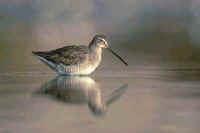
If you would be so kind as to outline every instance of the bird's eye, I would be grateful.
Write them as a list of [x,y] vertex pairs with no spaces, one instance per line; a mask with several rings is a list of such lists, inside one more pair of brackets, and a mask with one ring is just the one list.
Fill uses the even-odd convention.
[[99,42],[99,43],[103,41],[100,39],[98,39],[97,42]]
[[105,44],[105,41],[103,39],[99,39],[99,43],[100,42]]

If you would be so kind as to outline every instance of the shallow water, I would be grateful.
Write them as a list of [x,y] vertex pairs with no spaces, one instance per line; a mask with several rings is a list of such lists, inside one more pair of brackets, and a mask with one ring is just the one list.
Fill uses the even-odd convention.
[[100,68],[94,74],[89,77],[56,77],[55,74],[50,72],[42,73],[34,66],[32,72],[2,72],[0,75],[0,133],[44,133],[67,132],[73,133],[77,132],[106,133],[115,132],[119,133],[123,132],[128,133],[177,133],[198,133],[200,129],[199,125],[200,119],[200,94],[199,69],[190,68],[165,68],[165,69],[149,67],[146,69],[143,67],[134,67],[136,68],[128,67],[124,72],[119,68],[108,69]]

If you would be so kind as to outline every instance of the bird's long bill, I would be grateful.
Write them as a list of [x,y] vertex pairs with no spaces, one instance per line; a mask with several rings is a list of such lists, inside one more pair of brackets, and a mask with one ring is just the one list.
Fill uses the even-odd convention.
[[116,53],[110,48],[107,48],[110,52],[123,62],[127,67],[128,65],[129,64],[125,61]]

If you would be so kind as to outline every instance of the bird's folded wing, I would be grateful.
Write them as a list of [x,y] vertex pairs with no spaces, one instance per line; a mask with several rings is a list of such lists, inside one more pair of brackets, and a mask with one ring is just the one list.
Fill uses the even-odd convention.
[[59,64],[70,65],[74,65],[82,63],[87,57],[88,49],[86,46],[67,46],[54,50],[46,52],[33,52],[33,54],[40,56],[54,63]]

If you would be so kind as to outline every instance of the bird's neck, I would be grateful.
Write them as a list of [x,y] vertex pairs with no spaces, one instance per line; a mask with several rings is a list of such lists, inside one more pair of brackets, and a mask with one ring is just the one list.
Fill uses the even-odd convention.
[[93,44],[94,45],[90,44],[89,47],[90,52],[93,54],[97,54],[101,56],[102,52],[102,48],[98,47],[97,46]]
[[89,47],[90,54],[88,55],[90,55],[89,58],[93,65],[93,66],[97,67],[101,61],[102,55],[102,48],[91,45],[93,46]]

